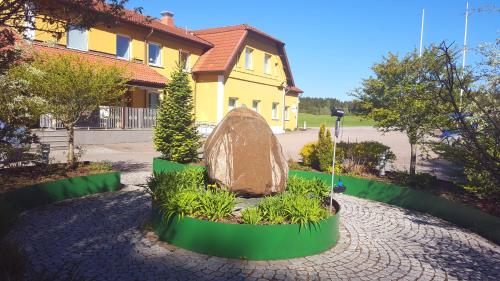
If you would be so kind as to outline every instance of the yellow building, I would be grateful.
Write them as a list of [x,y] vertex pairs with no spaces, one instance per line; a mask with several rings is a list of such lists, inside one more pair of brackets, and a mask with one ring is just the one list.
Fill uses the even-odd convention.
[[179,60],[185,67],[185,71],[191,74],[195,106],[195,118],[199,124],[216,125],[232,108],[245,105],[261,114],[267,121],[275,133],[280,133],[287,129],[297,129],[297,123],[300,89],[295,86],[289,63],[285,52],[284,43],[248,25],[242,25],[191,31],[174,26],[173,13],[163,12],[161,20],[149,20],[144,16],[128,10],[118,24],[111,27],[97,26],[89,30],[83,30],[69,27],[62,38],[55,42],[50,33],[36,31],[28,36],[33,40],[35,49],[49,53],[69,53],[107,64],[117,64],[130,72],[130,89],[127,94],[126,105],[133,108],[154,108],[158,105],[161,95],[170,75]]

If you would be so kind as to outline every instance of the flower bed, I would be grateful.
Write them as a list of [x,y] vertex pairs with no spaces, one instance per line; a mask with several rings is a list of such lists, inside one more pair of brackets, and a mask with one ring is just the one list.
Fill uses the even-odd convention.
[[172,169],[155,174],[148,182],[147,190],[151,195],[153,202],[153,227],[161,239],[177,246],[197,252],[216,256],[256,260],[285,259],[315,254],[333,247],[339,238],[339,214],[340,206],[335,202],[331,213],[328,204],[330,187],[317,178],[307,180],[297,177],[289,177],[285,192],[251,200],[251,202],[227,190],[226,186],[221,186],[210,181],[202,167],[188,166],[185,170],[173,163],[167,163],[172,165]]

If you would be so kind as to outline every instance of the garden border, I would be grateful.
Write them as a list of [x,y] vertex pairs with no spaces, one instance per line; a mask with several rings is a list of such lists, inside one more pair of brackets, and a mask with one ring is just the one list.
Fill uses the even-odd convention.
[[[468,229],[500,245],[500,218],[486,213],[472,207],[445,199],[425,192],[411,189],[406,187],[370,180],[346,176],[339,176],[347,188],[345,194],[353,196],[372,200],[404,208],[429,214]],[[156,157],[153,161],[153,169],[156,173],[164,171],[184,169],[185,165],[171,162]],[[291,170],[289,174],[299,176],[305,178],[319,178],[330,185],[332,175],[323,173]]]
[[121,172],[108,172],[83,176],[67,178],[53,181],[45,182],[17,189],[0,194],[0,230],[8,225],[15,217],[19,213],[29,209],[59,201],[72,198],[76,198],[102,192],[115,191],[119,189],[121,184],[120,178]]
[[339,217],[338,213],[316,224],[302,226],[295,224],[258,225],[229,223],[208,221],[185,216],[181,219],[177,216],[172,217],[169,221],[165,222],[157,209],[152,210],[152,226],[160,239],[178,247],[207,255],[230,258],[252,260],[274,260],[295,258],[318,254],[327,250],[334,246],[340,237],[339,226]]

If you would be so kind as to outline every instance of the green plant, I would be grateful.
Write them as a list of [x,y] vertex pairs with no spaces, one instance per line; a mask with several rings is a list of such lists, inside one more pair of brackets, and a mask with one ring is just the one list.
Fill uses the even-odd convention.
[[172,74],[170,81],[166,87],[167,94],[161,102],[158,110],[157,123],[154,129],[154,144],[156,149],[162,153],[163,158],[182,163],[186,163],[196,160],[198,155],[197,151],[200,146],[200,137],[198,134],[193,114],[194,108],[191,88],[188,75],[184,70],[181,64],[178,63],[176,69]]
[[329,129],[325,128],[325,124],[322,124],[319,131],[318,136],[318,141],[315,150],[313,154],[312,164],[311,162],[312,167],[320,171],[324,171],[331,172],[332,167],[333,149],[333,143],[331,133]]
[[262,215],[262,220],[267,222],[270,224],[282,224],[286,222],[285,214],[282,208],[282,204],[281,195],[276,195],[274,196],[270,196],[266,197],[260,201],[257,207]]
[[260,223],[262,219],[262,217],[258,208],[254,207],[250,207],[245,209],[241,212],[241,218],[244,224],[253,224],[255,225]]
[[196,216],[201,206],[200,197],[199,191],[195,190],[181,190],[183,191],[176,192],[170,197],[162,203],[162,213],[165,220],[168,220],[175,215],[178,215],[181,220],[185,215],[194,217]]
[[328,217],[328,212],[322,205],[320,200],[316,198],[312,198],[296,194],[284,194],[282,197],[283,208],[285,213],[286,218],[292,223],[296,224],[300,224],[302,226],[306,226],[309,224],[316,224],[320,221]]
[[230,216],[232,211],[236,204],[236,195],[226,190],[222,189],[217,189],[215,190],[207,190],[200,193],[199,200],[199,206],[198,215],[203,218],[212,221],[219,221]]
[[86,118],[88,112],[92,111],[104,104],[114,104],[119,102],[127,90],[128,73],[119,67],[91,62],[79,56],[63,54],[57,55],[41,55],[35,58],[31,64],[24,64],[12,70],[12,75],[27,82],[29,92],[45,101],[44,106],[46,113],[52,114],[55,119],[59,120],[68,132],[68,166],[75,166],[74,127],[79,120]]
[[382,154],[385,154],[386,162],[388,163],[394,161],[396,158],[395,154],[391,151],[389,147],[379,142],[373,141],[358,142],[360,143],[340,142],[337,145],[337,156],[341,163],[342,171],[345,173],[359,174],[365,172],[372,173],[376,173],[377,168]]
[[110,161],[104,160],[106,161],[93,162],[89,163],[86,167],[88,169],[92,171],[110,171],[113,169],[112,164]]
[[311,142],[304,145],[299,153],[302,158],[302,160],[303,164],[307,166],[311,166],[314,160],[315,155],[313,154],[315,153],[317,144],[315,142]]
[[290,193],[311,197],[315,197],[319,199],[324,198],[328,196],[330,191],[330,187],[319,178],[315,178],[311,180],[307,180],[296,176],[292,176],[288,178],[287,188],[287,192]]

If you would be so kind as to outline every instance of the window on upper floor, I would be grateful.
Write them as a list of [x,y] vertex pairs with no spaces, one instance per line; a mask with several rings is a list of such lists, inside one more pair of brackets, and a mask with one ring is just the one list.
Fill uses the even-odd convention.
[[235,108],[237,107],[237,98],[229,98],[228,107],[228,111],[230,111]]
[[279,103],[272,103],[272,119],[278,119],[278,107]]
[[118,35],[116,37],[116,54],[118,58],[129,60],[130,58],[130,38],[126,36]]
[[271,60],[272,56],[268,54],[265,54],[264,59],[264,73],[267,74],[271,74]]
[[159,44],[152,43],[148,43],[148,63],[151,65],[161,67],[162,65],[162,56],[161,52],[162,48]]
[[260,101],[258,100],[253,100],[252,104],[252,108],[255,112],[259,113],[259,107]]
[[190,72],[190,64],[189,60],[190,56],[190,53],[186,51],[180,50],[179,53],[179,61],[184,71],[189,72]]
[[67,47],[73,49],[88,51],[88,30],[80,28],[77,28],[73,26],[69,26],[68,28],[67,37]]
[[252,69],[253,67],[253,49],[248,47],[246,47],[245,52],[245,65],[246,69]]

